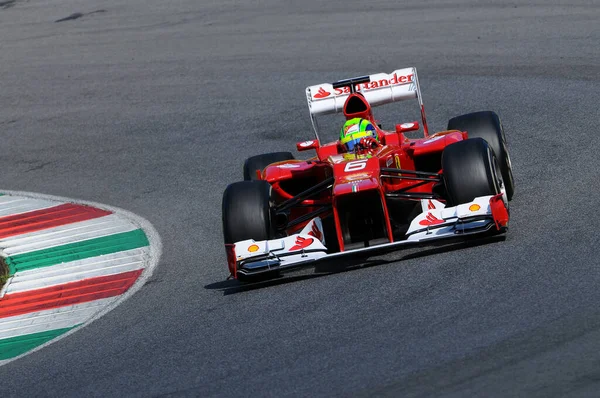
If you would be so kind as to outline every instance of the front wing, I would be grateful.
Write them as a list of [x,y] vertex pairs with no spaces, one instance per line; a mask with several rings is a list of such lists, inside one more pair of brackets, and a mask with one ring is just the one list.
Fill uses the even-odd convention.
[[423,212],[413,219],[407,232],[406,240],[382,244],[335,253],[327,253],[326,242],[320,217],[313,218],[299,233],[282,238],[265,241],[248,240],[237,242],[233,245],[226,245],[230,273],[236,278],[261,274],[276,271],[283,271],[316,265],[321,262],[335,260],[350,256],[359,257],[363,259],[408,247],[423,246],[446,243],[450,240],[462,240],[468,237],[499,234],[507,231],[509,218],[507,202],[502,194],[478,197],[471,202],[452,207],[446,207],[443,203],[433,200],[422,200]]

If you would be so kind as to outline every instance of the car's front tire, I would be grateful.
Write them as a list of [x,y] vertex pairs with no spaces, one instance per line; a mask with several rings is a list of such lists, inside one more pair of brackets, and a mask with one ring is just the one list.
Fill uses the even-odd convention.
[[512,171],[512,167],[506,143],[506,137],[499,117],[494,111],[481,111],[455,117],[449,120],[447,130],[454,130],[467,131],[469,139],[476,138],[482,138],[487,141],[497,158],[508,200],[512,199],[514,192],[514,183]]
[[495,195],[501,192],[502,182],[495,155],[487,142],[480,137],[457,142],[446,147],[442,154],[442,163],[443,177],[446,189],[449,205],[454,206],[472,201],[476,197],[482,196]]
[[253,239],[258,241],[271,239],[274,234],[272,222],[272,213],[270,204],[271,188],[270,184],[265,181],[241,181],[229,185],[226,189],[223,195],[222,206],[222,212],[223,234],[225,243],[229,244],[248,239]]
[[[256,181],[243,181],[230,184],[226,189],[223,195],[222,206],[222,220],[224,243],[229,244],[249,239],[257,241],[269,240],[275,238],[275,231],[272,218],[271,193],[271,185],[265,181],[260,180]],[[273,271],[256,276],[248,277],[238,274],[238,279],[243,282],[261,281],[279,276],[279,271]]]

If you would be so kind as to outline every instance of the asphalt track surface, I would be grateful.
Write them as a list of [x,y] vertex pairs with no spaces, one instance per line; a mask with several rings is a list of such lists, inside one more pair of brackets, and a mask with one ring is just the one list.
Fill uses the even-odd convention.
[[[598,396],[600,392],[600,285],[598,222],[600,63],[600,4],[596,1],[533,2],[429,1],[382,2],[312,1],[115,1],[17,0],[0,4],[0,79],[1,189],[31,191],[104,203],[131,211],[149,220],[163,237],[163,258],[149,283],[117,309],[63,340],[0,368],[2,396],[446,396]],[[484,109],[496,110],[502,117],[509,140],[517,189],[511,208],[511,227],[506,240],[445,250],[412,251],[383,257],[378,263],[321,274],[305,273],[254,289],[240,289],[235,283],[223,282],[227,275],[220,225],[221,194],[228,183],[241,179],[243,158],[262,152],[293,149],[295,142],[312,137],[303,89],[308,85],[414,65],[418,69],[431,127],[439,131],[453,115]],[[77,12],[83,16],[54,23]]]

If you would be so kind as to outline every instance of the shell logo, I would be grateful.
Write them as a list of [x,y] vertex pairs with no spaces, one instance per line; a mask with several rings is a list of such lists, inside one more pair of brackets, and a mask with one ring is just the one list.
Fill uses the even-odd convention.
[[252,245],[247,248],[248,252],[255,252],[259,250],[259,246],[255,244]]
[[481,206],[477,204],[473,204],[469,206],[469,210],[473,212],[475,212],[481,209]]

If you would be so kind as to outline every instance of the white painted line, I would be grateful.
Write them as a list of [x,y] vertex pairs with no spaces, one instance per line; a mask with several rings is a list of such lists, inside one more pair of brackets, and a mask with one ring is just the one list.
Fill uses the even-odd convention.
[[47,230],[39,231],[34,232],[0,240],[0,252],[7,256],[12,256],[59,246],[70,243],[74,243],[119,233],[128,232],[139,228],[134,224],[114,214],[107,216],[52,228]]
[[75,326],[88,320],[104,307],[117,299],[118,296],[94,301],[51,310],[42,311],[4,318],[0,318],[0,340],[22,335],[42,332]]
[[4,195],[5,196],[0,196],[0,217],[15,215],[57,206],[61,204],[54,201],[44,200],[39,199],[33,200],[30,198],[17,197]]
[[45,203],[50,205],[47,207],[51,207],[61,205],[55,201],[38,198],[33,200],[31,197],[27,197],[14,195],[2,195],[0,198],[0,208],[4,208],[6,206],[11,206],[17,204],[22,204],[26,203],[30,204],[35,203]]
[[75,234],[82,230],[90,229],[97,225],[99,229],[107,225],[112,225],[115,223],[121,223],[132,224],[129,222],[114,214],[110,214],[108,215],[87,220],[56,226],[49,228],[32,232],[17,235],[3,238],[0,239],[0,247],[7,247],[34,242],[41,240],[52,240],[63,236],[67,236],[71,233]]
[[96,277],[108,276],[126,272],[138,270],[144,267],[144,261],[149,250],[147,247],[136,249],[95,257],[64,263],[48,267],[44,267],[15,273],[9,287],[6,289],[5,294],[13,294],[31,290],[35,290]]

